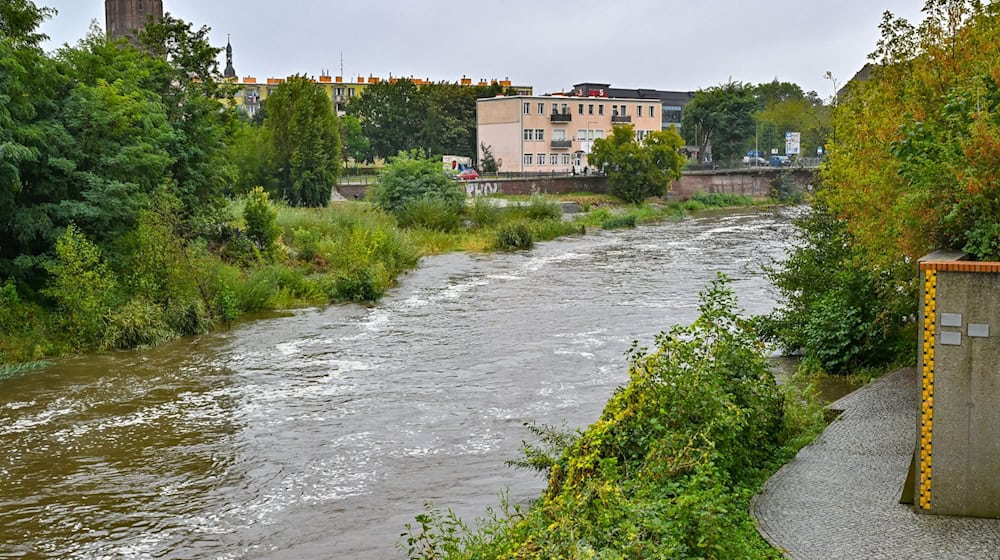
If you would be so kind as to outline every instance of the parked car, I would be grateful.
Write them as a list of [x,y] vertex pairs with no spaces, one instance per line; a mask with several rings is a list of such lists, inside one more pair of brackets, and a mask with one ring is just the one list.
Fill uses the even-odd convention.
[[466,168],[459,172],[455,177],[459,180],[475,180],[479,178],[479,174],[475,169],[471,168]]
[[743,163],[750,166],[766,166],[770,163],[765,158],[758,156],[743,156]]
[[791,165],[791,161],[789,157],[779,155],[771,156],[769,163],[771,167],[788,167]]

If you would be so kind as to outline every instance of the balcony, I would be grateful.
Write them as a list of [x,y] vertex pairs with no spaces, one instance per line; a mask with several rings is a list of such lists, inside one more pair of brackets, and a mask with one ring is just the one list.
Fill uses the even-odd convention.
[[572,140],[566,139],[556,139],[551,141],[551,149],[570,149],[572,146]]
[[631,116],[623,115],[613,115],[611,118],[611,123],[616,124],[631,123],[632,121]]
[[557,123],[564,123],[572,121],[572,117],[571,113],[551,113],[550,118],[550,122]]

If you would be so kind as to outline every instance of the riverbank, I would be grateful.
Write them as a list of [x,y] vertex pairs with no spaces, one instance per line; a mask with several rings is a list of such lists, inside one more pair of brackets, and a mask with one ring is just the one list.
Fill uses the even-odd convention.
[[[198,334],[229,324],[247,314],[348,302],[375,302],[424,256],[457,251],[485,252],[501,248],[512,224],[519,224],[517,241],[530,243],[583,233],[591,227],[615,228],[672,219],[707,208],[752,205],[750,198],[706,194],[682,203],[627,206],[606,195],[577,193],[556,198],[519,197],[523,203],[503,211],[477,204],[468,208],[465,226],[448,231],[425,227],[405,227],[363,202],[341,202],[324,209],[276,207],[275,223],[280,235],[273,249],[263,250],[248,234],[244,199],[231,205],[228,230],[186,241],[173,234],[170,215],[150,213],[130,243],[138,246],[129,262],[107,261],[82,237],[61,259],[76,267],[66,267],[63,291],[47,289],[28,298],[11,283],[0,286],[0,379],[46,364],[44,359],[96,351],[154,346],[184,335]],[[568,222],[560,219],[559,200],[576,202],[585,211]]]

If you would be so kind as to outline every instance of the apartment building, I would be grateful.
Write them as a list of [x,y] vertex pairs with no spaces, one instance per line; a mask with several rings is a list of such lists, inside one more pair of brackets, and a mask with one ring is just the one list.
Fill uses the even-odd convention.
[[[370,85],[382,82],[383,78],[375,76],[359,76],[355,81],[350,77],[322,75],[317,79],[313,79],[330,98],[339,114],[343,115],[348,101],[352,98],[361,95]],[[260,110],[261,105],[274,90],[286,80],[282,78],[268,78],[260,83],[255,76],[247,76],[242,78],[234,77],[230,81],[238,86],[235,96],[235,104],[251,116]],[[482,80],[475,82],[469,78],[463,77],[457,84],[464,86],[480,86],[497,85],[530,95],[532,91],[531,86],[514,86],[509,79],[488,81]],[[391,77],[386,80],[393,83],[402,79],[411,81],[418,87],[434,83],[428,79]],[[227,62],[231,65],[231,53]]]
[[595,140],[610,135],[615,126],[630,124],[634,126],[637,138],[641,140],[649,133],[661,130],[661,117],[662,105],[658,99],[619,99],[562,95],[528,96],[518,95],[479,99],[477,103],[477,132],[478,160],[482,161],[484,144],[500,165],[500,172],[533,172],[578,173],[589,172],[588,156]]

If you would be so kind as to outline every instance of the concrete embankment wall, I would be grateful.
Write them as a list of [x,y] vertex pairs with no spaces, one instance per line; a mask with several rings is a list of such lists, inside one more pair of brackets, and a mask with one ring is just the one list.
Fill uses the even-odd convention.
[[[667,198],[671,200],[686,200],[698,192],[719,193],[749,196],[761,200],[769,195],[773,186],[780,180],[784,170],[765,168],[727,171],[701,172],[686,174],[673,184]],[[571,177],[549,177],[530,179],[514,179],[470,181],[462,183],[469,197],[482,196],[493,194],[522,195],[537,193],[552,194],[564,194],[576,192],[608,193],[607,178],[602,176],[575,176]],[[812,169],[785,170],[790,173],[797,188],[805,190],[815,181]],[[343,185],[336,188],[345,199],[364,199],[366,186],[361,185]]]

